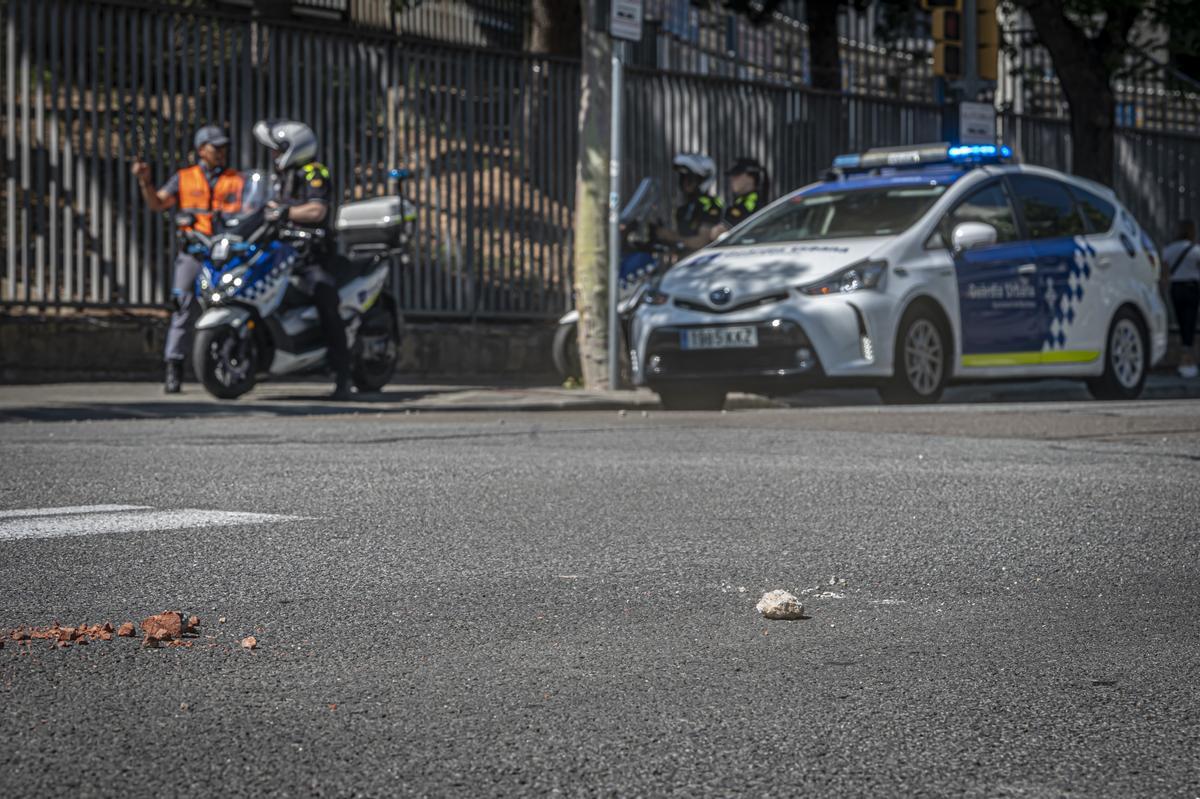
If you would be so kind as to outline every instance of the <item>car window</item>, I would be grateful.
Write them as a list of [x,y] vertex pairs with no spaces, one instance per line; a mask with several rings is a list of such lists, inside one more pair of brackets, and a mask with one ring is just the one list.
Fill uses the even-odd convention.
[[1012,175],[1010,179],[1017,203],[1023,214],[1031,240],[1047,239],[1083,235],[1086,231],[1083,220],[1077,209],[1073,198],[1065,185],[1049,179],[1026,175]]
[[939,185],[918,185],[846,190],[825,190],[810,194],[796,196],[752,217],[716,246],[732,246],[778,242],[789,242],[851,237],[896,235],[907,229],[929,209],[947,187]]
[[1111,229],[1116,211],[1114,204],[1088,191],[1072,186],[1071,191],[1074,197],[1091,233],[1106,233]]
[[942,227],[944,241],[950,241],[955,227],[963,222],[981,222],[993,226],[997,232],[997,242],[1006,242],[1019,240],[1018,228],[1011,204],[1001,183],[995,182],[972,193],[947,214]]

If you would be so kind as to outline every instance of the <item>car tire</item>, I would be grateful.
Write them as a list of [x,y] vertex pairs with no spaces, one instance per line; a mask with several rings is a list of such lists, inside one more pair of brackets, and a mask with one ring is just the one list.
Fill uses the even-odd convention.
[[895,345],[893,377],[878,389],[881,399],[887,404],[916,404],[935,403],[940,399],[948,379],[950,370],[951,338],[946,325],[939,315],[930,312],[927,308],[917,306],[909,309],[901,320]]
[[1102,376],[1087,381],[1088,392],[1097,400],[1133,400],[1141,395],[1149,369],[1149,349],[1147,332],[1141,318],[1127,306],[1117,312],[1109,328],[1103,356],[1105,367]]
[[656,390],[663,409],[669,411],[718,411],[724,408],[726,397],[726,392],[710,388],[689,387],[683,388],[660,389]]

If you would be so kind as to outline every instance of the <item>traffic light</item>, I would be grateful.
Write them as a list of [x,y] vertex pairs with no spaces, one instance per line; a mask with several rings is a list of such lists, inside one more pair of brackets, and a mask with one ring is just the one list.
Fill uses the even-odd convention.
[[997,0],[976,0],[977,23],[976,32],[977,73],[982,80],[995,81],[999,78],[997,65],[1000,41],[999,23],[997,17]]
[[961,78],[964,70],[962,0],[922,0],[922,4],[930,8],[932,12],[932,31],[934,43],[934,75],[952,80]]

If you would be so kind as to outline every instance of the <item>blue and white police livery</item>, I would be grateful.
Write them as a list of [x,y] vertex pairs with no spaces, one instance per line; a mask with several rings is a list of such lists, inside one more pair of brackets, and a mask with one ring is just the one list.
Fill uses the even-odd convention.
[[636,384],[652,387],[669,408],[719,408],[729,390],[779,394],[818,383],[843,382],[877,386],[886,401],[933,402],[949,381],[1054,377],[1081,378],[1098,398],[1138,397],[1148,370],[1166,351],[1167,319],[1157,288],[1160,265],[1154,244],[1108,188],[1045,168],[1010,164],[1008,147],[938,145],[873,150],[837,158],[827,178],[783,197],[714,243],[674,266],[643,298],[632,325],[631,361]]

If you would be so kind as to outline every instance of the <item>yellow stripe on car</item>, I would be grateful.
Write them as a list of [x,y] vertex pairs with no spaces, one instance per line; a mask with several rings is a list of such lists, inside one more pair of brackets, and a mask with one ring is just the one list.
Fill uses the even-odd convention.
[[1096,360],[1100,355],[1099,351],[1085,350],[1065,350],[1046,352],[1019,352],[976,354],[963,355],[961,361],[963,367],[994,367],[1054,364],[1087,363]]

